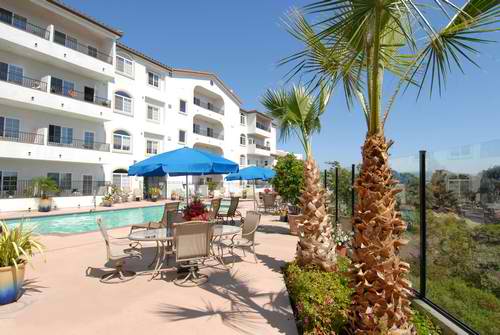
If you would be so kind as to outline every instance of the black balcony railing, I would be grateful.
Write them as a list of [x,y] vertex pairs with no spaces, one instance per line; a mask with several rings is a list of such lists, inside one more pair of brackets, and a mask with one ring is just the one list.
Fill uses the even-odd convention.
[[3,133],[0,133],[0,141],[5,141],[25,143],[43,145],[44,143],[44,137],[42,134],[30,133],[19,131],[10,131],[4,130]]
[[42,81],[26,77],[14,72],[8,71],[9,72],[0,71],[0,80],[25,87],[42,91],[47,91],[47,83]]
[[87,55],[105,62],[112,65],[112,58],[110,55],[103,53],[99,51],[94,47],[76,42],[76,39],[68,38],[63,39],[59,39],[55,37],[54,42],[61,45]]
[[50,41],[50,32],[46,29],[35,25],[28,22],[24,20],[18,20],[17,18],[10,16],[4,16],[0,15],[0,22],[10,25],[16,28],[27,32],[45,39]]
[[270,132],[270,128],[263,124],[264,123],[256,122],[256,127],[260,129],[265,131]]
[[204,128],[206,129],[195,127],[194,126],[193,131],[194,133],[200,135],[210,137],[215,139],[224,140],[224,136],[222,133],[218,133],[214,131],[210,128]]
[[[79,181],[72,181],[60,182],[58,186],[58,191],[51,193],[50,196],[57,197],[84,196],[100,196],[105,195],[107,187],[112,183],[105,181],[95,181],[91,180]],[[36,184],[33,180],[15,180],[10,180],[10,181],[7,189],[0,190],[0,199],[13,198],[34,198],[39,197],[39,193],[37,189]]]
[[269,151],[272,149],[268,146],[263,145],[259,144],[255,144],[256,148],[265,150]]
[[49,136],[48,143],[46,144],[53,146],[67,147],[72,148],[92,150],[106,152],[110,152],[110,144],[106,143],[91,141],[85,141],[83,140],[70,138]]
[[72,98],[78,100],[95,104],[110,108],[111,106],[111,101],[107,99],[96,96],[94,94],[82,92],[72,89],[64,87],[56,86],[52,85],[50,92],[54,94],[61,95]]
[[205,109],[215,112],[219,114],[224,115],[224,110],[221,108],[216,107],[215,105],[211,103],[207,103],[203,102],[196,98],[194,100],[194,104]]

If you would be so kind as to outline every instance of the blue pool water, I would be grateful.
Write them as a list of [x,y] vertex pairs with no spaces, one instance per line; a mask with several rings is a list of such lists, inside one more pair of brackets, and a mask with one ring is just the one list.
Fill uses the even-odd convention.
[[[15,226],[22,223],[25,227],[32,227],[37,234],[69,234],[80,233],[99,230],[95,220],[100,216],[108,228],[115,228],[135,224],[139,224],[154,221],[159,221],[163,213],[163,205],[149,207],[128,209],[111,210],[107,211],[59,215],[41,217],[37,217],[21,220],[22,219],[6,220],[7,226]],[[221,205],[221,212],[227,211],[227,206]]]

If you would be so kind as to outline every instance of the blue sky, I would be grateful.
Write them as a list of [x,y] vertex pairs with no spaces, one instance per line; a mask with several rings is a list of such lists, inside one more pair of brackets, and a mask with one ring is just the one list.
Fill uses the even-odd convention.
[[[280,22],[285,12],[293,6],[301,7],[310,1],[261,0],[245,1],[223,0],[211,1],[191,0],[175,1],[91,0],[65,0],[66,3],[124,32],[123,42],[171,66],[216,72],[243,99],[245,108],[262,110],[260,98],[267,88],[278,88],[282,83],[287,67],[279,68],[275,65],[278,60],[300,49],[300,45],[287,33]],[[431,151],[500,138],[500,45],[497,43],[480,47],[482,54],[475,59],[481,66],[481,70],[467,64],[464,76],[457,70],[450,76],[445,93],[440,97],[436,94],[430,101],[426,94],[416,101],[414,95],[409,93],[398,100],[387,123],[385,134],[396,142],[390,150],[394,158],[417,154],[421,148]],[[335,94],[322,121],[322,132],[313,139],[315,157],[321,165],[328,160],[338,160],[345,164],[360,161],[360,148],[366,131],[363,117],[358,109],[348,112],[342,94]],[[279,145],[282,149],[301,152],[301,146],[295,139]]]

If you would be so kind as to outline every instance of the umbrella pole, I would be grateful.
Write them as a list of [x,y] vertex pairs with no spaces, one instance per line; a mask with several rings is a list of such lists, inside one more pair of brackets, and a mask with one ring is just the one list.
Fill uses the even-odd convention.
[[255,187],[256,185],[256,181],[255,179],[253,185],[253,189],[254,205],[254,212],[256,209],[256,201],[257,203],[256,195],[256,191]]
[[189,201],[189,196],[188,181],[188,175],[186,175],[186,204],[187,206],[189,204],[188,199]]

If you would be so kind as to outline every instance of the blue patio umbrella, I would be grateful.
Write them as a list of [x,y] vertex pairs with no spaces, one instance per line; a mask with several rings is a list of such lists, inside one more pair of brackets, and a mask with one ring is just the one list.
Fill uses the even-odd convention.
[[276,174],[274,170],[268,168],[253,166],[242,169],[236,173],[232,173],[226,176],[225,180],[229,181],[240,180],[254,180],[253,186],[254,204],[254,210],[256,206],[255,189],[255,180],[268,180],[273,178]]
[[207,151],[185,147],[160,154],[154,156],[139,162],[129,167],[128,174],[132,176],[186,176],[186,199],[188,199],[187,175],[202,175],[235,173],[239,171],[238,164],[216,154]]

